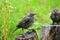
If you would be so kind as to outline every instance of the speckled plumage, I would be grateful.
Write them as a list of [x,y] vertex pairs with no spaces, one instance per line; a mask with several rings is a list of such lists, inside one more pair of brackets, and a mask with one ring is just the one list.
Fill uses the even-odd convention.
[[52,12],[50,18],[52,19],[53,23],[51,24],[55,24],[55,23],[59,24],[60,20],[60,13],[58,9],[56,7]]
[[29,15],[25,16],[20,23],[16,26],[16,30],[20,28],[24,29],[28,29],[34,22],[34,15],[36,14],[32,13],[29,13]]

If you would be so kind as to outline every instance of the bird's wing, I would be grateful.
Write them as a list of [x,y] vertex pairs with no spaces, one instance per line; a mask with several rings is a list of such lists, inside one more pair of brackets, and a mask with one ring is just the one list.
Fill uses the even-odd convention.
[[52,11],[50,18],[51,16],[51,19],[55,17],[55,13],[53,12]]
[[27,17],[23,19],[20,23],[24,23],[23,24],[30,20],[30,17]]

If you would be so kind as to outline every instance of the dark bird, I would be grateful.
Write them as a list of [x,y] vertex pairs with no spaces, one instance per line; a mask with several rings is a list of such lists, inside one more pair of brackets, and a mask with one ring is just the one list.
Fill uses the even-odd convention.
[[28,15],[22,19],[22,20],[17,26],[15,30],[15,31],[20,28],[22,28],[22,31],[24,29],[28,29],[34,22],[34,16],[35,14],[31,12],[32,13],[28,13],[30,14]]
[[58,9],[56,8],[54,8],[51,14],[50,18],[52,19],[53,23],[51,24],[56,24],[54,23],[59,24],[60,20],[60,13]]

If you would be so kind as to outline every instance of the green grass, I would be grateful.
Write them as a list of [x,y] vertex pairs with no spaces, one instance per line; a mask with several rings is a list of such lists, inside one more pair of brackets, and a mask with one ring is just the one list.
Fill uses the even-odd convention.
[[[33,24],[31,28],[30,26],[31,30],[33,27],[37,32],[37,33],[39,36],[38,35],[39,39],[40,40],[40,35],[41,31],[40,33],[42,26],[42,25],[47,24],[53,23],[52,22],[50,18],[50,12],[51,12],[53,8],[58,7],[56,8],[60,8],[60,1],[58,0],[15,0],[17,1],[13,0],[7,0],[7,2],[3,0],[0,0],[0,4],[2,4],[2,8],[0,10],[1,10],[0,13],[0,17],[1,15],[0,20],[0,39],[3,35],[4,31],[4,16],[5,10],[5,6],[8,5],[9,9],[8,21],[7,19],[8,22],[6,23],[8,23],[7,28],[7,40],[15,40],[15,36],[18,36],[16,35],[21,34],[22,30],[20,29],[18,30],[14,33],[10,35],[10,33],[14,32],[13,31],[16,27],[16,26],[19,22],[20,21],[24,18],[24,16],[28,14],[28,12],[30,12],[31,11],[36,13],[35,19],[36,19],[34,24]],[[36,29],[36,28],[40,28],[41,29]],[[8,4],[5,4],[6,3]]]

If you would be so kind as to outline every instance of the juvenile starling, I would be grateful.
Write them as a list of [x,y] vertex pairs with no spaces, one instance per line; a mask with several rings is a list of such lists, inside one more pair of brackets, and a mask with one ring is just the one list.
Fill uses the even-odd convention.
[[31,12],[32,13],[28,13],[30,14],[28,15],[22,19],[22,20],[17,26],[15,30],[15,31],[20,28],[22,28],[22,31],[24,29],[28,29],[34,22],[34,16],[35,14]]
[[55,23],[59,24],[60,20],[60,13],[58,9],[56,7],[52,12],[51,16],[49,17],[52,19],[53,23],[51,24],[55,24]]

